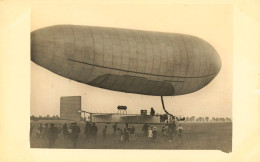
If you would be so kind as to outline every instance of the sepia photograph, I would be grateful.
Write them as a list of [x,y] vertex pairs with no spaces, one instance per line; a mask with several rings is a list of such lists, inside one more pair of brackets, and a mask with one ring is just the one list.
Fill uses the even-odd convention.
[[233,54],[233,9],[231,5],[127,5],[123,4],[111,5],[65,5],[58,7],[36,3],[32,6],[31,15],[31,75],[30,120],[30,148],[88,149],[145,149],[168,150],[220,150],[227,153],[232,152],[232,96]]
[[53,162],[93,161],[102,162],[141,161],[145,162],[172,161],[194,162],[199,161],[230,162],[259,161],[260,139],[260,33],[260,4],[257,0],[245,1],[240,0],[224,1],[187,0],[183,1],[173,0],[150,1],[144,0],[54,0],[50,1],[42,0],[19,1],[15,0],[1,0],[0,5],[0,142],[0,161]]

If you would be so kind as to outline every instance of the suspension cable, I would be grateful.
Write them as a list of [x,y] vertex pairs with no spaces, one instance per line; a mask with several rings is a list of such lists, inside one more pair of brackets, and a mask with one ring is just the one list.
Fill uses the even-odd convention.
[[173,117],[174,118],[176,117],[174,116],[168,112],[165,108],[163,98],[163,96],[161,96],[161,100],[163,108],[163,109],[165,112],[167,114]]

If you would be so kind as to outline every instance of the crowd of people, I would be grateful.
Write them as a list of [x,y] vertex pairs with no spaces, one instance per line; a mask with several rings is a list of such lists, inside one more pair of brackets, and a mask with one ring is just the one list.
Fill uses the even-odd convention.
[[[86,124],[84,128],[85,140],[88,142],[94,141],[95,144],[97,141],[97,135],[98,129],[96,125],[94,124],[96,123],[92,123],[86,122]],[[106,127],[104,131],[103,129],[103,136],[106,136]]]
[[57,136],[61,133],[59,132],[63,132],[63,138],[69,140],[71,140],[74,148],[76,148],[79,135],[80,131],[80,127],[78,126],[76,122],[72,122],[74,123],[71,123],[70,127],[67,127],[67,124],[64,124],[62,127],[60,123],[56,128],[54,125],[54,123],[50,123],[50,127],[49,128],[49,123],[45,123],[44,125],[41,123],[38,128],[34,128],[31,123],[30,130],[30,136],[31,138],[34,137],[38,139],[40,138],[43,139],[47,139],[48,141],[48,147],[51,148],[52,148],[56,140],[56,139],[61,138]]
[[130,127],[129,127],[127,123],[126,124],[125,128],[121,129],[122,128],[117,128],[116,126],[119,135],[120,137],[119,141],[121,142],[125,141],[126,142],[134,141],[135,139],[135,128],[134,126]]
[[[166,141],[173,142],[171,141],[175,138],[174,137],[178,139],[178,142],[182,143],[183,132],[183,128],[180,123],[178,127],[176,127],[176,122],[172,122],[168,124],[165,124],[162,128],[161,133],[161,137]],[[156,141],[158,132],[157,129],[157,127],[149,126],[148,124],[144,124],[142,128],[142,130],[145,136],[146,136],[152,141]]]
[[[35,128],[31,125],[30,133],[31,137],[33,136],[37,138],[48,139],[48,148],[52,148],[57,138],[63,138],[58,136],[62,132],[64,140],[70,140],[74,148],[78,147],[77,146],[79,135],[81,131],[80,128],[76,122],[72,122],[69,127],[67,124],[59,125],[55,127],[53,123],[47,124],[49,123],[41,124]],[[143,136],[147,137],[149,141],[156,142],[159,134],[163,141],[172,142],[174,138],[177,139],[178,143],[182,143],[183,129],[180,123],[177,128],[175,121],[170,123],[166,124],[162,127],[161,132],[158,131],[157,127],[153,126],[149,126],[148,124],[144,124],[142,128]],[[123,128],[118,127],[117,123],[114,123],[112,126],[113,131],[112,136],[116,136],[120,142],[135,142],[135,138],[136,138],[135,134],[136,130],[134,125],[130,127],[127,122]],[[86,122],[83,133],[85,137],[84,140],[91,143],[97,143],[98,128],[94,123]],[[107,139],[107,124],[102,129],[102,133],[103,139]]]

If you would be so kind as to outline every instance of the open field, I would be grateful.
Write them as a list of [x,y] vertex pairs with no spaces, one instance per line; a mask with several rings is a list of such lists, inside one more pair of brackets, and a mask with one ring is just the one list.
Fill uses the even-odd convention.
[[[120,135],[112,136],[113,129],[112,128],[112,124],[103,124],[105,123],[96,124],[98,128],[98,133],[97,142],[95,145],[94,141],[85,141],[84,130],[85,123],[82,122],[77,124],[79,125],[81,130],[78,142],[77,148],[82,149],[169,149],[192,150],[221,150],[225,152],[232,152],[232,122],[220,123],[187,123],[183,122],[181,123],[183,127],[184,131],[183,136],[183,140],[181,143],[176,136],[171,142],[164,139],[161,135],[161,131],[162,125],[149,125],[152,126],[156,126],[158,131],[157,140],[155,141],[150,141],[147,137],[143,135],[142,128],[143,124],[129,124],[130,127],[135,126],[136,134],[135,140],[128,143],[119,141]],[[53,147],[56,148],[73,148],[71,141],[63,138],[62,132],[60,132],[56,141]],[[34,137],[31,137],[31,148],[48,148],[48,140]],[[52,122],[55,123],[55,126],[59,126],[59,124],[67,123],[68,127],[70,122],[66,121],[53,121],[32,121],[33,128],[38,128],[40,123]],[[106,125],[108,126],[106,139],[103,138],[102,133],[102,128]],[[118,124],[118,127],[123,128],[125,127],[125,124]]]

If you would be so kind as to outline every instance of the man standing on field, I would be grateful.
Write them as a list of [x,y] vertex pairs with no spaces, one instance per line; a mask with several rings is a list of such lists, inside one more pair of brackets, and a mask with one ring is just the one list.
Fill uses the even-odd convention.
[[117,128],[117,123],[114,123],[112,127],[113,127],[113,136],[117,135],[116,134]]
[[96,125],[94,124],[96,123],[93,123],[91,128],[92,136],[94,139],[95,144],[97,141],[97,135],[98,129]]
[[72,123],[72,132],[71,136],[73,144],[73,147],[76,148],[78,138],[80,131],[80,129],[76,122],[74,123]]
[[182,141],[183,133],[183,128],[180,123],[179,125],[176,130],[177,130],[177,132],[178,142],[180,143],[184,142]]
[[106,124],[102,130],[104,140],[106,137],[107,131],[107,127]]
[[89,141],[89,139],[91,135],[91,124],[88,122],[87,121],[84,129],[84,133],[86,137],[85,140],[87,140],[88,143]]
[[54,127],[54,123],[52,123],[51,122],[50,127],[48,130],[48,135],[47,133],[49,142],[49,148],[52,148],[54,143],[55,143],[55,141],[57,138],[58,131],[56,127]]

